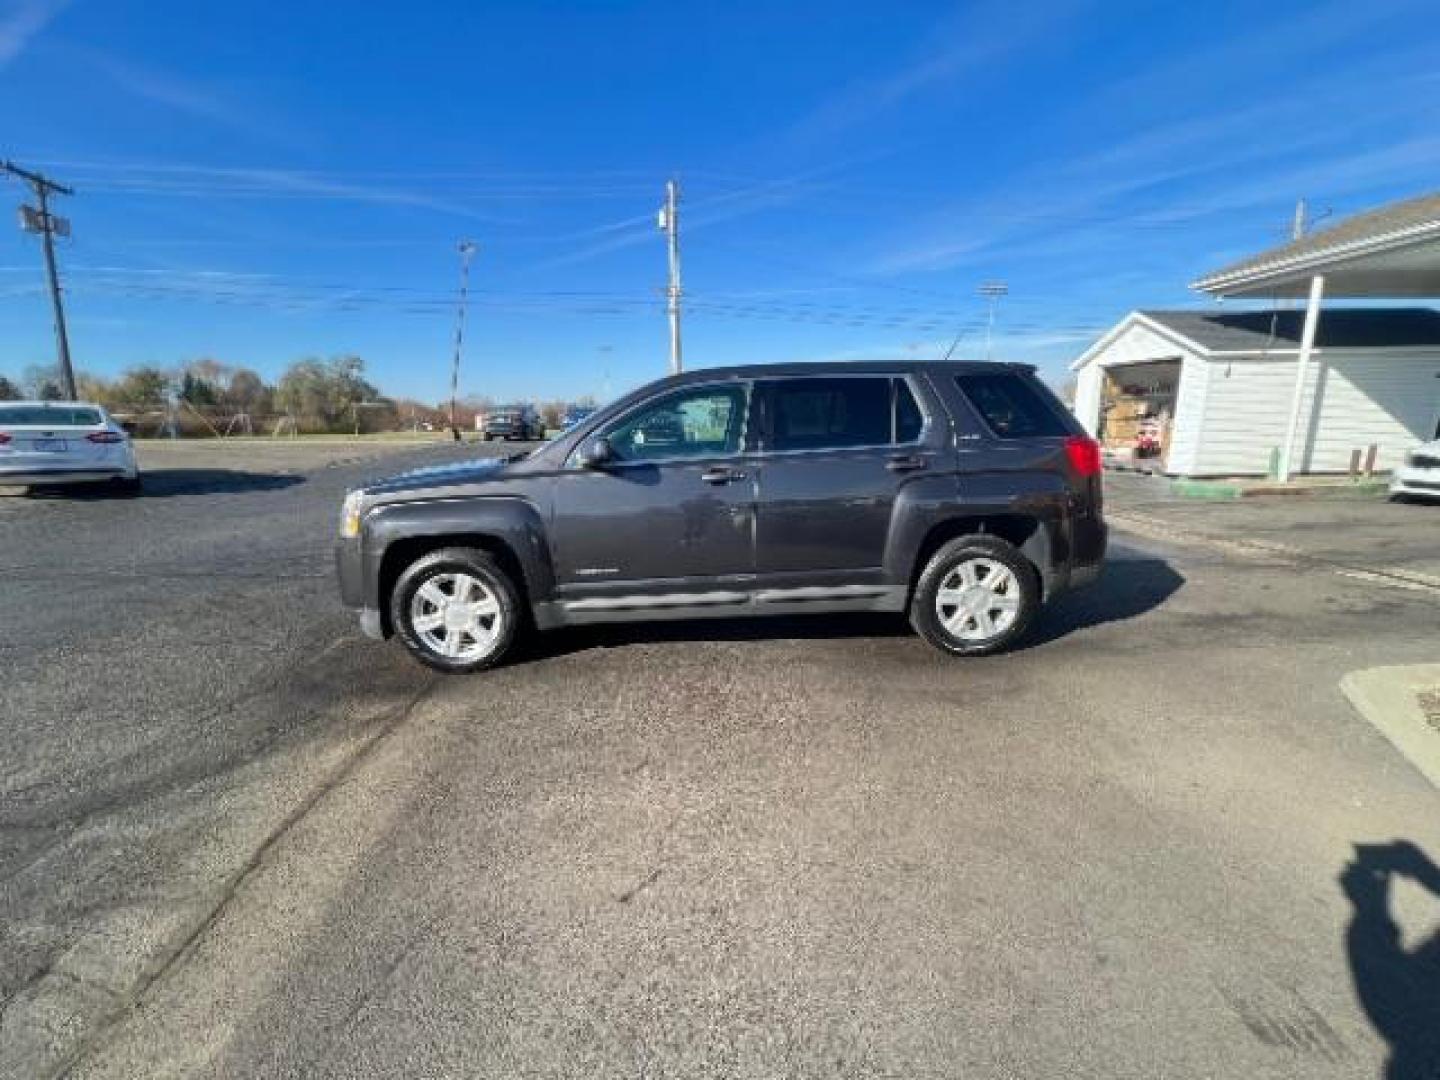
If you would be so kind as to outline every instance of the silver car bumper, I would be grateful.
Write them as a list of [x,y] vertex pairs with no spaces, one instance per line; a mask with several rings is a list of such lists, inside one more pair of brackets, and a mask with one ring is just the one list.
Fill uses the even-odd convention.
[[1393,494],[1406,494],[1440,499],[1440,469],[1427,467],[1406,466],[1394,471],[1389,491]]
[[73,483],[93,483],[125,478],[135,475],[123,468],[96,469],[92,468],[78,469],[58,469],[10,471],[0,469],[0,487],[7,486],[50,485]]

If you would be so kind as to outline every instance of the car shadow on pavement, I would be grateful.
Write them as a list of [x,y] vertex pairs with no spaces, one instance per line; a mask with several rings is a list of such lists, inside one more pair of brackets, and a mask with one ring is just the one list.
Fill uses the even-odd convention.
[[220,494],[278,490],[304,483],[306,478],[299,474],[253,472],[223,469],[161,469],[142,472],[143,490],[136,496],[127,496],[104,484],[32,486],[28,493],[31,498],[83,500],[104,500],[126,497],[146,499],[198,494]]
[[1410,949],[1405,946],[1403,930],[1391,906],[1393,882],[1405,878],[1431,894],[1440,912],[1440,867],[1412,842],[1396,841],[1386,844],[1356,844],[1354,858],[1341,871],[1338,882],[1353,908],[1345,936],[1345,946],[1358,999],[1371,1024],[1386,1042],[1391,1053],[1384,1073],[1385,1080],[1433,1080],[1440,1075],[1440,930]]
[[[562,629],[528,637],[516,662],[551,658],[598,648],[612,648],[635,644],[783,640],[830,640],[852,638],[896,638],[914,635],[906,617],[896,614],[832,613],[828,614],[749,617],[607,624]],[[1107,564],[1097,584],[1061,597],[1041,611],[1031,631],[1015,646],[1015,652],[1036,647],[1094,626],[1135,618],[1160,606],[1184,584],[1184,578],[1164,560],[1147,558]]]
[[1042,610],[1030,633],[1017,645],[1017,649],[1033,648],[1067,636],[1080,630],[1139,617],[1161,606],[1184,585],[1185,579],[1169,562],[1158,558],[1134,558],[1108,561],[1104,564],[1099,580],[1092,586],[1062,595]]

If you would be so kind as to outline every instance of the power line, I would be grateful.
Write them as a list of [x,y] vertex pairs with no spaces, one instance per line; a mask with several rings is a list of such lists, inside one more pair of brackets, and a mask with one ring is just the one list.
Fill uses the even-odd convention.
[[38,173],[24,169],[7,160],[0,162],[0,170],[10,174],[30,185],[38,203],[38,208],[21,205],[22,229],[41,234],[48,287],[52,304],[59,365],[65,393],[70,400],[75,400],[78,396],[71,360],[68,337],[56,265],[53,240],[55,233],[68,236],[70,230],[69,221],[51,214],[48,201],[50,194],[73,195],[73,190]]

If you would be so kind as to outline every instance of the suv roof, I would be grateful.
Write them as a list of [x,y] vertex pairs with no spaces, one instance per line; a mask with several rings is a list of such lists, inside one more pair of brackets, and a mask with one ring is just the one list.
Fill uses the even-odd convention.
[[922,371],[955,374],[1007,370],[1034,373],[1034,365],[1013,362],[981,361],[876,360],[864,361],[796,362],[741,365],[695,369],[648,384],[654,386],[663,383],[682,384],[725,378],[753,378],[835,374],[902,374]]

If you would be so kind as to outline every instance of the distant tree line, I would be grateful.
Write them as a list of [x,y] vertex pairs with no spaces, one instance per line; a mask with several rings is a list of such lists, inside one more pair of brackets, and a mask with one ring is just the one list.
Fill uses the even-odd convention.
[[[343,355],[327,360],[306,358],[293,362],[273,385],[250,368],[204,357],[172,370],[153,365],[135,365],[111,380],[91,373],[76,373],[76,390],[82,400],[97,402],[118,416],[133,418],[140,430],[155,425],[155,419],[174,416],[183,428],[231,426],[236,419],[249,418],[251,429],[283,419],[292,421],[297,430],[320,432],[393,428],[398,414],[395,402],[385,398],[364,376],[364,362],[359,356]],[[61,400],[64,396],[59,372],[54,366],[33,365],[25,369],[18,381],[0,375],[0,400]]]
[[[187,435],[252,430],[257,434],[278,429],[319,432],[441,429],[450,423],[449,402],[432,405],[410,398],[387,399],[365,377],[364,361],[356,355],[343,355],[329,359],[303,358],[292,363],[272,385],[252,369],[207,357],[174,368],[137,364],[112,379],[82,372],[76,377],[79,398],[99,403],[143,434],[157,433],[163,424],[173,422]],[[0,400],[61,400],[64,396],[60,374],[55,366],[31,365],[16,380],[0,375]],[[477,419],[498,405],[492,398],[472,396],[457,401],[455,421],[462,430],[474,430]],[[547,428],[559,429],[572,402],[550,400],[536,405]],[[594,398],[586,395],[572,404],[594,407]]]

